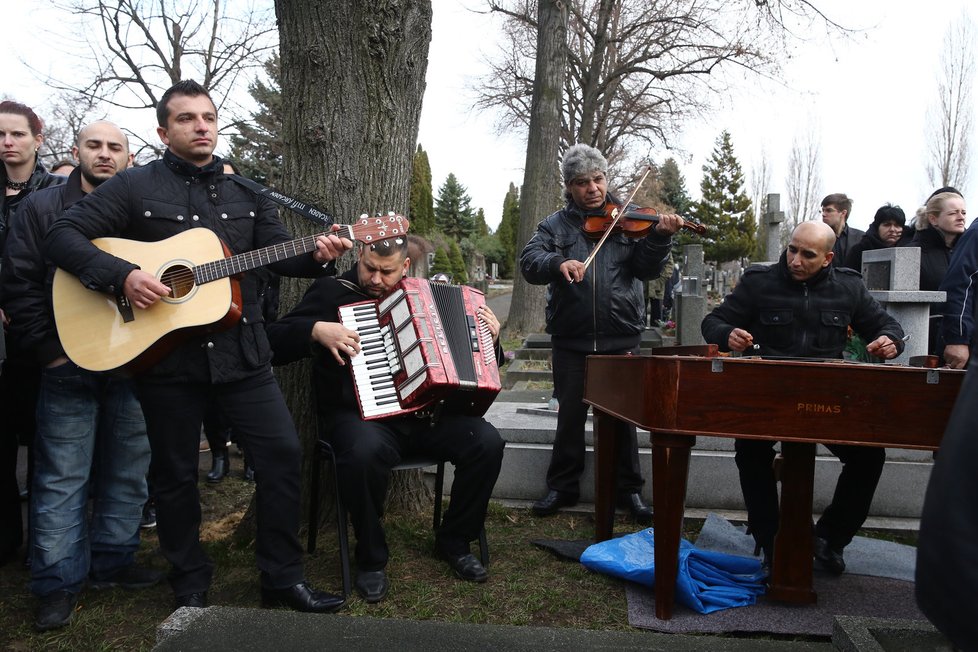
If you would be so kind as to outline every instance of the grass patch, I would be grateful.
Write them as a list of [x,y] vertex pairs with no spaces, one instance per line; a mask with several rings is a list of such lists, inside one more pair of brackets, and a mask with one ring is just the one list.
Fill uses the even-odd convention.
[[[592,516],[564,512],[549,518],[535,518],[528,510],[508,508],[492,502],[486,525],[491,557],[489,582],[480,585],[461,581],[434,555],[430,507],[416,512],[393,511],[387,515],[386,527],[391,555],[388,570],[392,590],[386,600],[371,606],[352,595],[344,612],[349,615],[437,621],[629,631],[624,582],[588,571],[578,564],[562,560],[530,543],[534,539],[590,539],[595,529]],[[83,591],[71,626],[44,635],[33,631],[35,600],[28,591],[29,573],[20,562],[10,562],[0,572],[0,650],[150,650],[155,642],[156,629],[173,611],[173,597],[167,583],[142,591]],[[247,510],[254,486],[233,476],[217,486],[201,485],[205,546],[216,566],[209,597],[211,604],[254,608],[259,606],[259,582],[252,541],[235,541],[233,527]],[[315,587],[338,592],[341,585],[336,532],[328,515],[319,536],[317,553],[305,556],[306,576]],[[141,563],[163,570],[167,565],[159,555],[155,531],[145,532],[138,558]],[[914,544],[916,534],[867,532],[862,534]],[[683,536],[693,541],[702,526],[701,520],[686,518]],[[615,530],[624,533],[638,529],[631,522],[620,516]]]

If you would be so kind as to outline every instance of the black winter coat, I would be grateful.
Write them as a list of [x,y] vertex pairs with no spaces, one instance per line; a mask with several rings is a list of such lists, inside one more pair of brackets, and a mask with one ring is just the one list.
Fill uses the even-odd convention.
[[[658,235],[654,230],[645,238],[634,239],[617,232],[608,238],[580,283],[568,284],[558,269],[565,260],[585,261],[597,242],[585,235],[582,229],[585,214],[570,200],[565,207],[540,222],[534,235],[524,248],[520,256],[521,271],[527,282],[538,285],[547,284],[546,331],[569,348],[591,351],[617,350],[636,345],[645,326],[645,300],[642,282],[658,278],[670,252],[671,237]],[[610,193],[607,200],[620,204]]]
[[[223,162],[218,157],[201,169],[167,151],[163,159],[118,173],[72,207],[51,226],[44,249],[52,261],[77,276],[87,288],[111,294],[121,294],[126,276],[138,266],[95,248],[88,240],[98,237],[113,236],[153,243],[193,228],[211,228],[236,255],[292,239],[277,215],[275,204],[230,180],[222,171]],[[231,330],[191,338],[154,366],[142,379],[169,382],[229,382],[246,378],[269,366],[272,353],[266,337],[254,274],[246,272],[241,280],[242,318]],[[289,276],[315,277],[327,272],[308,254],[268,265],[274,272]]]
[[902,353],[904,345],[902,328],[868,292],[859,273],[847,268],[826,267],[806,282],[797,282],[789,274],[784,252],[778,263],[770,266],[753,266],[748,268],[732,293],[703,320],[701,329],[706,342],[716,344],[724,351],[728,351],[728,336],[735,327],[751,332],[759,355],[829,359],[841,357],[847,342],[847,330],[850,326],[869,343],[884,334],[895,342]]
[[9,232],[2,270],[2,283],[5,289],[5,309],[11,320],[9,329],[13,339],[43,367],[64,354],[55,326],[51,301],[51,287],[55,266],[46,260],[42,252],[43,241],[50,225],[69,207],[86,196],[81,187],[80,169],[76,169],[68,178],[67,183],[39,190],[31,194],[20,206]]
[[[27,188],[14,195],[6,196],[0,193],[0,254],[4,250],[6,238],[9,231],[11,218],[19,204],[29,195],[36,190],[65,183],[66,177],[50,173],[38,159],[34,170],[29,178]],[[4,188],[7,178],[5,166],[0,165],[0,188]]]

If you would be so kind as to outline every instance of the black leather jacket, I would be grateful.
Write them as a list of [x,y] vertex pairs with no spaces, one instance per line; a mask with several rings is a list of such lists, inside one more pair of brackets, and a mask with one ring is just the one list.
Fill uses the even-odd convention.
[[[98,237],[112,236],[153,243],[196,227],[214,230],[232,253],[242,253],[293,239],[279,219],[274,204],[225,177],[219,157],[201,169],[167,151],[163,159],[118,173],[74,205],[55,221],[48,233],[44,251],[54,263],[77,276],[87,288],[111,294],[120,294],[126,277],[137,265],[95,248],[88,240]],[[169,382],[229,382],[245,378],[269,366],[271,358],[253,272],[246,272],[241,279],[242,317],[239,323],[227,331],[191,338],[154,366],[142,379]],[[276,273],[291,276],[315,277],[333,270],[324,270],[309,253],[268,265]]]
[[[581,283],[569,284],[558,269],[565,260],[586,260],[597,242],[583,234],[584,213],[570,200],[565,207],[540,222],[534,235],[524,248],[520,256],[521,271],[527,282],[538,285],[547,284],[546,329],[558,343],[579,350],[596,351],[619,350],[636,345],[645,326],[645,301],[642,283],[659,276],[671,250],[671,237],[658,235],[654,230],[646,238],[634,239],[618,233],[611,235],[601,248]],[[620,203],[609,192],[608,201]]]
[[768,266],[759,265],[748,268],[732,293],[703,320],[701,330],[706,342],[716,344],[724,351],[728,351],[728,336],[735,327],[751,332],[755,343],[760,347],[758,355],[818,358],[841,358],[847,342],[847,328],[851,325],[855,331],[869,343],[884,334],[895,342],[901,353],[904,346],[902,328],[868,292],[859,273],[847,268],[826,267],[806,282],[795,281],[788,272],[786,256],[783,252],[778,264]]
[[[15,195],[6,196],[0,193],[0,252],[4,251],[5,243],[10,226],[11,217],[19,204],[35,190],[65,183],[67,177],[51,174],[40,161],[36,160],[35,168],[30,177],[26,188]],[[7,176],[5,166],[0,165],[0,188],[5,187]]]
[[64,354],[55,326],[51,304],[51,284],[55,268],[42,255],[42,246],[46,232],[55,219],[67,208],[84,197],[80,181],[80,170],[76,169],[68,178],[67,183],[43,189],[33,193],[21,204],[9,232],[2,270],[2,284],[4,288],[4,308],[11,320],[9,328],[12,338],[41,365],[46,365]]

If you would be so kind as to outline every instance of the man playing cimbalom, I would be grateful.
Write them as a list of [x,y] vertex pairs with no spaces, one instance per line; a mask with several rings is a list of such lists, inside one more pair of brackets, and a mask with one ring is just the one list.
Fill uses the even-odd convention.
[[[743,351],[756,345],[756,354],[768,356],[839,359],[845,347],[849,325],[868,342],[868,353],[889,360],[903,351],[903,329],[870,295],[857,271],[831,266],[835,236],[828,224],[806,221],[795,228],[786,250],[775,265],[750,267],[730,295],[701,322],[705,342],[719,345],[722,351]],[[843,551],[867,517],[885,460],[885,448],[829,444],[828,449],[844,463],[832,501],[815,526],[814,556],[827,571],[840,575],[845,569]],[[735,454],[751,532],[763,553],[769,567],[779,520],[778,493],[772,465],[774,458],[774,441],[736,439]]]
[[821,206],[822,221],[830,226],[836,235],[836,239],[833,249],[832,265],[838,267],[844,265],[851,250],[864,236],[865,232],[848,225],[847,221],[851,213],[852,200],[843,193],[834,193],[826,196],[822,201]]
[[[217,405],[252,456],[256,477],[256,557],[261,576],[262,606],[286,606],[303,612],[332,612],[344,605],[344,598],[312,589],[304,580],[299,529],[300,446],[296,429],[270,366],[271,352],[265,332],[255,276],[245,271],[240,284],[241,319],[229,329],[193,335],[173,349],[133,382],[144,414],[153,458],[152,471],[160,549],[172,566],[169,578],[178,606],[205,607],[214,566],[200,542],[201,510],[197,486],[199,442],[202,420],[208,408]],[[151,244],[198,228],[213,231],[232,252],[240,254],[291,241],[271,201],[241,187],[223,172],[223,161],[214,155],[218,134],[217,110],[206,89],[192,80],[180,81],[164,93],[157,108],[158,134],[166,149],[162,159],[120,173],[66,211],[49,230],[45,250],[56,264],[75,275],[86,287],[130,303],[136,319],[152,319],[151,308],[171,291],[147,269],[96,248],[89,240],[107,235]],[[353,246],[332,234],[316,238],[316,251],[269,265],[276,273],[313,277],[327,273],[326,264]]]
[[[81,128],[72,152],[78,163],[65,184],[36,191],[25,200],[11,225],[3,267],[3,282],[10,327],[25,351],[31,353],[42,369],[34,447],[34,473],[30,497],[31,549],[31,592],[39,598],[35,627],[43,632],[69,623],[79,594],[87,580],[91,588],[123,587],[133,589],[150,587],[162,578],[161,572],[135,565],[141,508],[147,497],[146,474],[151,456],[144,420],[130,382],[120,377],[82,370],[67,359],[58,336],[49,299],[50,285],[55,269],[42,254],[43,239],[49,226],[65,210],[131,164],[128,139],[116,125],[101,120]],[[87,517],[87,503],[92,498],[91,516]]]
[[[599,150],[581,143],[566,150],[561,166],[567,203],[564,208],[544,219],[520,255],[520,268],[526,281],[533,284],[547,284],[546,329],[552,339],[552,364],[555,394],[559,406],[554,443],[546,479],[548,493],[531,507],[537,516],[547,516],[578,502],[585,461],[585,425],[589,406],[583,402],[586,356],[593,354],[625,355],[638,352],[646,317],[643,282],[658,277],[669,258],[673,235],[684,224],[678,215],[662,214],[646,236],[635,239],[620,233],[610,234],[588,270],[583,263],[596,247],[596,240],[582,231],[586,215],[604,215],[609,203],[622,203],[608,191],[607,162]],[[639,464],[635,426],[624,425],[616,432],[619,466],[616,472],[617,502],[639,523],[650,524],[653,511],[641,501],[640,491],[643,484]]]

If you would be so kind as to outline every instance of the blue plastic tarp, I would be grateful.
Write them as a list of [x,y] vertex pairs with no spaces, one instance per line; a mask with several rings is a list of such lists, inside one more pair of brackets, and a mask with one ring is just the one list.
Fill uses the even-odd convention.
[[[681,539],[676,587],[676,599],[680,604],[704,614],[728,608],[754,604],[758,595],[764,594],[765,586],[760,563],[757,559],[698,549],[688,541]],[[591,545],[581,555],[581,563],[590,570],[618,577],[651,587],[654,586],[654,530],[649,528],[638,532]]]

